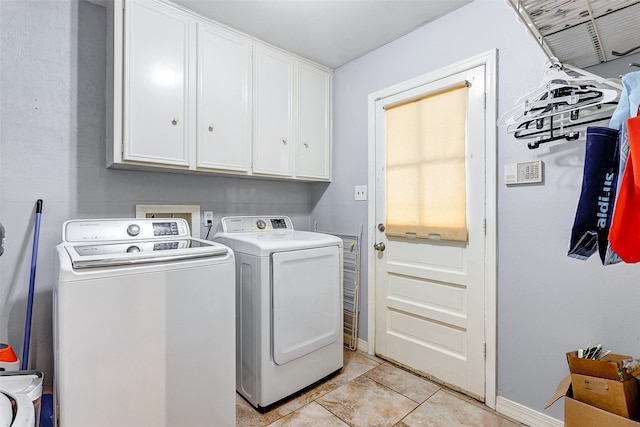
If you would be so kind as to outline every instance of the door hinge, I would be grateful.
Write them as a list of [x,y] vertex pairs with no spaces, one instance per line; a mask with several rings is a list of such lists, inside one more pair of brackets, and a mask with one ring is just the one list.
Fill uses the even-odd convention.
[[483,345],[483,357],[485,360],[487,355],[486,352],[486,342],[484,342]]
[[482,223],[482,227],[483,233],[486,237],[486,218],[484,218]]
[[483,94],[483,109],[485,109],[486,111],[487,95],[485,91]]

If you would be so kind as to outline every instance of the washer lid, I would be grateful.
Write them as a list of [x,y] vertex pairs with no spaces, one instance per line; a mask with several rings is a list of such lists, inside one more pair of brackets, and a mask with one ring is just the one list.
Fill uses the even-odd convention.
[[257,256],[267,256],[275,252],[289,251],[330,246],[342,246],[342,240],[336,236],[321,233],[302,231],[286,230],[284,231],[260,232],[238,233],[220,233],[215,236],[214,240],[228,246],[237,252],[249,254]]
[[208,257],[226,256],[229,252],[228,248],[220,244],[200,239],[187,238],[183,239],[168,240],[164,239],[141,241],[135,241],[104,243],[78,244],[63,244],[70,258],[74,269],[97,267],[116,266],[181,260]]

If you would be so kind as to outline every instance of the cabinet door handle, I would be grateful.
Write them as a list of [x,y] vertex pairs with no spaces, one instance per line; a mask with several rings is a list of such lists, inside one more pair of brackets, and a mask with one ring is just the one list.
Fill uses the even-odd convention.
[[287,139],[285,138],[283,138],[282,141],[285,146],[287,143]]
[[305,141],[303,144],[305,148],[308,148],[309,147],[309,143]]
[[173,124],[174,126],[178,124],[179,120],[178,118],[173,118],[171,122],[172,126]]
[[214,126],[212,123],[208,128],[209,132],[212,132],[214,130]]

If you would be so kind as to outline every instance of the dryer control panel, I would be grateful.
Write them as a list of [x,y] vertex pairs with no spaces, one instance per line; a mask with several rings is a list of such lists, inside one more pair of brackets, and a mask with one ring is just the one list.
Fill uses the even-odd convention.
[[294,229],[290,218],[285,216],[273,217],[249,216],[240,216],[236,217],[228,217],[222,218],[221,223],[222,228],[225,233],[268,232]]

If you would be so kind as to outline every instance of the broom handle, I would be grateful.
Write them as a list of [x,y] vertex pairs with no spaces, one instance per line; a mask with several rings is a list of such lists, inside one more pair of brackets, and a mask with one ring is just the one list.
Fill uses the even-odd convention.
[[23,351],[22,355],[23,357],[21,368],[23,370],[28,370],[28,362],[30,342],[31,325],[33,306],[36,271],[36,266],[38,247],[39,234],[41,213],[42,213],[42,200],[38,198],[36,205],[35,227],[34,232],[31,265],[29,287],[27,306],[26,320],[24,336]]

